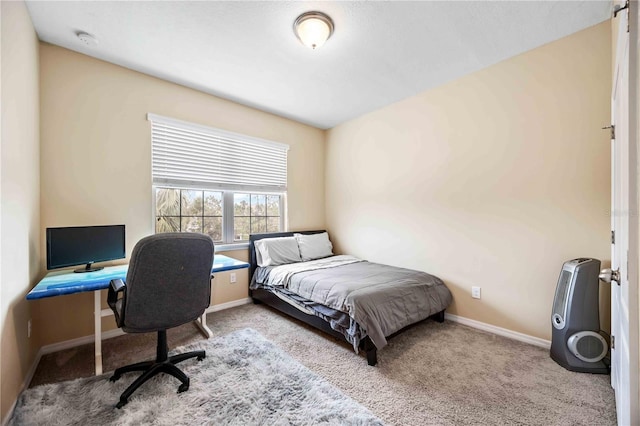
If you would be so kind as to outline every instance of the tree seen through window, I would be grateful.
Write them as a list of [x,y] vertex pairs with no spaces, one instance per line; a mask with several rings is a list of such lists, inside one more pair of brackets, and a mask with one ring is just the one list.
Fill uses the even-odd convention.
[[223,203],[222,192],[165,188],[156,188],[156,233],[169,232],[195,232],[208,234],[215,242],[221,242],[223,237],[223,227],[222,223],[223,213]]
[[[169,232],[196,232],[208,234],[216,242],[224,241],[223,231],[224,227],[224,191],[213,191],[171,188],[158,188],[156,190],[156,233]],[[227,193],[233,201],[233,216],[229,219],[233,220],[233,241],[248,241],[250,233],[277,232],[281,230],[281,196],[271,194]]]
[[239,241],[245,241],[249,239],[249,234],[280,231],[281,217],[280,195],[234,193],[234,240]]

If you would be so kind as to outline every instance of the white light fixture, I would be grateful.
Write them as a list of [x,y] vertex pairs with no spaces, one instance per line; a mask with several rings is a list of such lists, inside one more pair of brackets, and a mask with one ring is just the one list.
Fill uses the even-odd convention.
[[294,23],[294,32],[300,41],[305,45],[313,49],[315,49],[323,45],[332,34],[334,29],[333,22],[330,17],[321,12],[313,11],[311,12],[307,12],[299,16]]
[[77,32],[76,34],[79,40],[87,46],[89,47],[93,47],[97,46],[98,42],[98,40],[92,35],[88,33],[81,31],[82,32]]

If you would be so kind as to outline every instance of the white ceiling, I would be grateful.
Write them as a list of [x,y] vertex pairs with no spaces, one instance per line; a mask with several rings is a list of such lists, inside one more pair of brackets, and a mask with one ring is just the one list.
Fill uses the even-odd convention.
[[[39,38],[44,41],[230,100],[325,129],[570,34],[611,18],[611,1],[523,1],[327,2],[272,1],[268,2],[207,2],[185,1],[148,2],[118,2],[28,1],[27,5]],[[332,16],[336,30],[324,47],[314,51],[302,45],[293,34],[292,25],[298,15],[309,10],[318,10]],[[99,40],[97,47],[89,48],[76,37],[78,31],[88,32]]]

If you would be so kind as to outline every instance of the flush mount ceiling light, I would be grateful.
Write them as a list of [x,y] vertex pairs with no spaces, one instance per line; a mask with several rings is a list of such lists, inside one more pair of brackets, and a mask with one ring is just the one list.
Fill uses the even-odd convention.
[[92,35],[88,33],[81,31],[76,33],[76,35],[80,41],[89,47],[93,47],[97,46],[98,42],[98,40]]
[[322,46],[332,34],[334,29],[333,22],[330,17],[321,12],[313,11],[311,12],[307,12],[299,16],[294,23],[294,32],[300,41],[305,45],[313,49]]

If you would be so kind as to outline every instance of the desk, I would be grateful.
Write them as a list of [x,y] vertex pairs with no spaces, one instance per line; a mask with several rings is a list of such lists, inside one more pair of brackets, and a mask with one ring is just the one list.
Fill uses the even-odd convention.
[[[118,265],[105,268],[99,271],[84,273],[77,273],[67,270],[49,272],[28,294],[26,299],[31,300],[90,291],[94,291],[94,320],[95,354],[95,369],[96,375],[102,374],[102,365],[101,336],[102,332],[101,317],[112,315],[111,309],[102,309],[101,304],[100,290],[107,289],[112,279],[126,279],[128,265]],[[215,254],[212,274],[225,271],[248,268],[250,264],[223,255]],[[194,323],[209,337],[213,336],[206,324],[206,312]]]

